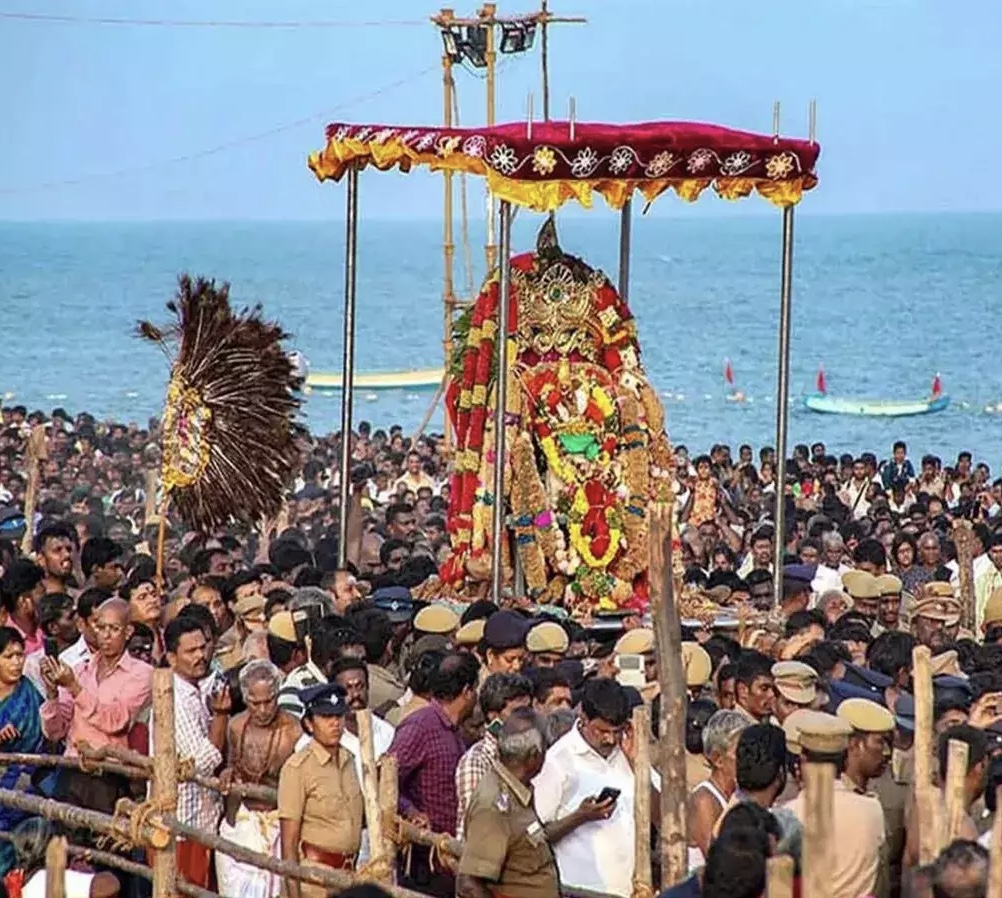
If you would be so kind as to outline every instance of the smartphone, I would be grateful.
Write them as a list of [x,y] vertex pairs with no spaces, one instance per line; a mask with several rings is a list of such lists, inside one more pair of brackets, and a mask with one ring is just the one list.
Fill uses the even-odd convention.
[[616,801],[621,794],[621,790],[610,787],[604,787],[595,800],[600,804],[610,801]]
[[56,638],[48,636],[44,638],[44,656],[50,658],[58,658],[59,652],[58,642]]

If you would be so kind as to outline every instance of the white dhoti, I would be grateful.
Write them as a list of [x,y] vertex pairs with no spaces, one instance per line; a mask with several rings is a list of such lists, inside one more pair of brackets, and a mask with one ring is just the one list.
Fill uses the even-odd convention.
[[[265,811],[251,811],[241,804],[232,827],[224,817],[219,827],[219,835],[248,849],[277,858],[281,855],[279,849],[280,828],[277,810]],[[269,872],[243,863],[217,851],[215,852],[219,895],[229,898],[276,898],[280,893],[281,880]]]

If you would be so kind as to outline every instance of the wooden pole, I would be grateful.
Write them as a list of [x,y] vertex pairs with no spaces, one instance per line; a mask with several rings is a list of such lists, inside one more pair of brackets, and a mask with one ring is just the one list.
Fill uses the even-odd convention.
[[66,898],[67,839],[62,836],[56,836],[49,842],[46,852],[46,898]]
[[[994,818],[990,846],[989,873],[988,879],[987,898],[1002,898],[1002,814],[997,811]],[[1002,787],[996,791],[996,808],[1002,807]]]
[[961,626],[973,634],[976,627],[976,603],[973,562],[975,538],[971,522],[966,520],[955,520],[953,527],[953,534],[957,555],[959,574],[959,597],[961,604]]
[[159,476],[157,469],[148,469],[145,475],[145,494],[144,517],[144,527],[148,526],[156,512],[156,495]]
[[[172,815],[176,814],[178,791],[173,680],[173,670],[162,668],[154,670],[152,688],[152,742],[155,747],[151,785],[151,798],[166,812]],[[177,890],[177,874],[175,838],[173,832],[168,844],[153,853],[153,898],[174,898]]]
[[633,710],[632,726],[635,751],[633,766],[635,788],[634,799],[635,834],[634,856],[634,898],[643,898],[652,894],[653,884],[651,858],[651,777],[649,708],[645,703]]
[[767,862],[767,883],[766,898],[793,898],[794,862],[792,857],[784,854],[769,858]]
[[662,862],[662,890],[683,881],[688,875],[686,802],[687,792],[685,757],[685,702],[686,688],[681,659],[681,628],[675,601],[671,553],[671,504],[658,503],[651,506],[649,547],[650,553],[649,575],[651,598],[651,611],[661,699],[660,737],[660,758],[662,782],[660,831]]
[[165,496],[158,509],[159,514],[155,561],[156,563],[155,580],[158,591],[163,592],[164,580],[164,557],[167,520],[169,509],[169,498]]
[[31,816],[38,816],[76,828],[88,829],[102,835],[106,835],[119,842],[133,844],[132,836],[136,835],[141,843],[155,848],[169,843],[169,833],[158,815],[150,815],[132,832],[128,820],[14,790],[0,789],[0,806],[19,810]]
[[29,556],[33,550],[34,528],[34,520],[41,481],[41,463],[48,458],[46,435],[44,425],[36,425],[31,432],[26,446],[27,480],[24,505],[25,531],[21,544],[22,554]]
[[380,812],[378,776],[376,764],[371,710],[355,711],[362,762],[362,783],[366,822],[366,827],[368,831],[370,856],[369,863],[372,867],[375,876],[380,882],[392,884],[392,875],[386,861],[382,819]]
[[943,840],[938,847],[940,851],[961,835],[966,808],[965,791],[965,781],[968,767],[969,747],[967,743],[951,739],[948,746],[948,761],[945,786],[946,825]]
[[391,884],[396,882],[396,843],[393,836],[399,800],[398,765],[395,755],[384,755],[379,764],[379,804],[384,844],[383,850],[387,865],[391,872]]
[[813,898],[833,898],[833,882],[831,872],[833,866],[834,788],[837,760],[847,741],[847,734],[840,737],[829,733],[817,734],[804,730],[800,738],[804,759],[802,769],[804,784],[804,827],[802,856],[803,878],[803,895]]
[[[94,863],[119,870],[145,879],[149,881],[152,877],[152,871],[148,866],[127,859],[114,853],[72,844],[67,844],[67,856],[80,858],[87,863]],[[220,898],[215,893],[182,881],[178,883],[178,892],[188,898]],[[8,833],[0,832],[0,841],[13,842],[13,837]]]
[[931,863],[938,854],[937,847],[939,843],[935,790],[932,783],[932,764],[934,752],[933,717],[934,719],[932,681],[930,667],[931,654],[928,647],[918,645],[913,651],[913,673],[915,716],[914,755],[914,788],[919,831],[919,864],[924,865]]

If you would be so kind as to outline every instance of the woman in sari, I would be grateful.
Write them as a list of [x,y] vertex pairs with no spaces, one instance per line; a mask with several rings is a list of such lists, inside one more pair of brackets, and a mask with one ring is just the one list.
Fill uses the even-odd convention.
[[[43,742],[40,713],[42,697],[32,682],[23,675],[25,659],[25,640],[16,629],[0,626],[0,751],[11,753],[39,753]],[[18,763],[0,767],[0,788],[31,792],[33,786],[32,779],[36,768]],[[0,807],[0,831],[9,832],[29,815],[10,808]],[[0,843],[0,877],[14,866],[15,858],[12,846],[8,843]]]

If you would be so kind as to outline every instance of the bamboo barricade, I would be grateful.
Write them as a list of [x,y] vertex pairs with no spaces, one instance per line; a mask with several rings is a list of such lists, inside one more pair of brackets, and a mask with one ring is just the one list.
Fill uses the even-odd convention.
[[802,772],[804,784],[804,823],[802,865],[802,893],[811,898],[833,898],[833,883],[830,872],[833,866],[834,788],[837,761],[847,744],[849,738],[844,734],[819,730],[804,729],[800,736],[803,759]]
[[379,810],[382,818],[383,842],[386,862],[389,869],[390,883],[396,883],[396,865],[397,845],[391,834],[395,831],[399,798],[398,765],[396,757],[392,755],[386,755],[379,761],[379,782],[378,786]]
[[968,767],[969,749],[967,743],[951,739],[948,746],[948,763],[944,787],[946,815],[944,839],[938,847],[940,851],[961,835],[966,806],[965,797],[965,781]]
[[653,891],[651,856],[651,781],[649,708],[645,703],[633,710],[632,726],[635,755],[633,759],[634,786],[635,852],[632,898],[651,898]]
[[661,700],[660,709],[660,763],[662,780],[660,833],[662,864],[661,888],[665,889],[682,881],[688,876],[687,789],[685,758],[685,682],[681,658],[681,630],[674,594],[672,555],[671,505],[659,502],[652,508],[649,540],[651,616],[654,635]]
[[[152,870],[147,866],[110,852],[68,843],[66,849],[69,857],[79,858],[86,863],[93,863],[106,867],[114,868],[126,873],[143,878],[149,881],[152,879]],[[178,893],[188,898],[219,898],[216,893],[180,880],[177,884]],[[10,833],[0,832],[0,841],[13,842],[14,838]]]
[[938,854],[940,840],[936,789],[933,784],[934,733],[933,724],[934,713],[932,680],[930,667],[931,653],[926,646],[917,646],[913,651],[913,673],[915,716],[914,757],[914,792],[919,831],[919,864],[925,865],[933,862]]
[[57,836],[49,842],[46,852],[46,898],[66,898],[65,877],[67,866],[67,840],[61,836]]
[[[989,875],[988,879],[987,898],[1002,898],[1002,814],[996,812],[993,824],[990,847]],[[996,791],[996,808],[1002,806],[1002,787]]]
[[767,862],[767,881],[766,898],[793,898],[794,860],[791,856],[785,854],[769,858]]
[[386,840],[383,835],[383,824],[379,802],[379,789],[373,737],[372,713],[369,709],[356,712],[355,719],[357,724],[362,766],[362,783],[366,822],[370,849],[370,859],[367,865],[375,879],[384,884],[393,884],[393,876],[387,860]]
[[44,425],[36,425],[32,430],[27,443],[26,461],[28,465],[24,504],[25,530],[21,544],[22,554],[29,557],[33,551],[34,521],[39,489],[41,484],[41,465],[48,457],[48,447]]
[[976,603],[973,562],[975,537],[972,522],[965,520],[956,520],[953,526],[953,536],[957,554],[959,578],[959,597],[961,604],[961,626],[973,633],[976,626]]
[[[152,712],[151,716],[153,743],[157,750],[154,755],[150,794],[154,807],[171,814],[176,813],[178,797],[178,782],[173,683],[174,673],[169,669],[157,669],[153,671],[152,692]],[[174,898],[177,890],[177,866],[175,846],[175,833],[171,832],[168,844],[154,850],[152,865],[153,898]]]

